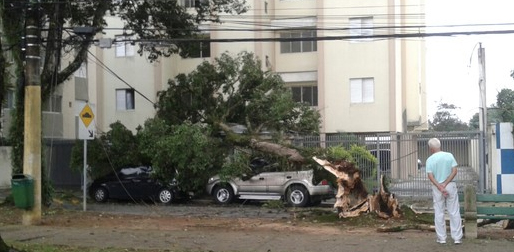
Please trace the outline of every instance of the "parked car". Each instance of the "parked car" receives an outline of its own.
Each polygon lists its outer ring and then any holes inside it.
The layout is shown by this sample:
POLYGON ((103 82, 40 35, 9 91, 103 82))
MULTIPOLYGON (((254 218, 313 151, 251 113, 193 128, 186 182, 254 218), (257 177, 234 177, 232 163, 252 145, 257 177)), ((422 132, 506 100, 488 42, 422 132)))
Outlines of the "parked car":
POLYGON ((164 183, 152 177, 153 171, 151 167, 143 166, 130 168, 122 168, 121 170, 109 174, 93 181, 88 188, 88 191, 91 198, 98 202, 104 202, 110 199, 139 200, 153 200, 162 203, 167 204, 179 198, 184 198, 186 194, 180 191, 176 182, 168 183, 164 183))
POLYGON ((284 199, 291 206, 301 207, 318 204, 322 201, 334 197, 334 188, 329 185, 328 181, 324 180, 317 184, 313 184, 313 170, 299 171, 273 171, 276 166, 268 164, 264 159, 253 159, 249 167, 254 175, 241 178, 233 178, 224 183, 218 175, 210 178, 206 188, 208 194, 213 196, 215 201, 220 204, 227 204, 231 202, 235 199, 266 200, 277 200, 284 199))

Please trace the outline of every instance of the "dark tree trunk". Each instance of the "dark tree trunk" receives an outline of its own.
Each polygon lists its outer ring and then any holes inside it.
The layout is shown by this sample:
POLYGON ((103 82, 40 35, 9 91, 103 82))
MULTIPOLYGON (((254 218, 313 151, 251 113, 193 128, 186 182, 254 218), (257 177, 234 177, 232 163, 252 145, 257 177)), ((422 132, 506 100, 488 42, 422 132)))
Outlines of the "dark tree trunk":
POLYGON ((514 220, 503 220, 503 221, 502 225, 503 229, 514 229, 514 220))

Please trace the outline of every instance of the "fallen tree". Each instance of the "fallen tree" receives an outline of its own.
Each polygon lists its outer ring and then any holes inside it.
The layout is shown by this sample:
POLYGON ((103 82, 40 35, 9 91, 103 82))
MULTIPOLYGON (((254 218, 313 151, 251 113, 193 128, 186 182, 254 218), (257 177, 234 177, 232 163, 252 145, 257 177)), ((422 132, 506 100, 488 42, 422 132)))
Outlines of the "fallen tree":
POLYGON ((361 179, 360 171, 353 163, 343 160, 332 163, 325 160, 314 157, 312 158, 326 170, 336 176, 338 189, 336 196, 336 202, 333 207, 337 209, 340 218, 356 217, 365 212, 374 212, 381 218, 387 219, 392 217, 397 218, 401 216, 401 212, 397 198, 391 193, 387 189, 384 185, 384 176, 381 177, 381 182, 380 189, 377 194, 369 195, 361 179))

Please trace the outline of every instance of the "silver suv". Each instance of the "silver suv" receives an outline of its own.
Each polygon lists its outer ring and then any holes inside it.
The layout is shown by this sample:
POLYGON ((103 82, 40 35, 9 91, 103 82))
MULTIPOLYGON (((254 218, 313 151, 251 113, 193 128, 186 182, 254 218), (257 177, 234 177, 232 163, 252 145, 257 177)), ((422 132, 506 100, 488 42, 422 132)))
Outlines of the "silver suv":
POLYGON ((226 182, 223 182, 218 175, 210 178, 207 185, 207 193, 213 196, 215 201, 220 204, 227 204, 231 202, 236 198, 240 199, 261 200, 276 200, 285 199, 289 205, 297 207, 302 207, 310 205, 317 205, 323 200, 329 199, 334 197, 334 188, 325 180, 315 185, 313 183, 313 170, 299 171, 273 172, 269 170, 270 165, 265 161, 261 159, 252 160, 250 167, 255 175, 249 177, 237 178, 233 178, 226 182))

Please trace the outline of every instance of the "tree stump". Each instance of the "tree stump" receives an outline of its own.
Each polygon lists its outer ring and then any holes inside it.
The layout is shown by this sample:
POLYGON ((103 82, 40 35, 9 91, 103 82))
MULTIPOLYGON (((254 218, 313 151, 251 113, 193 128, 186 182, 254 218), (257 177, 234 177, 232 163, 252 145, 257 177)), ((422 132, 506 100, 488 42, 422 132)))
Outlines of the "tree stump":
POLYGON ((340 218, 355 217, 365 212, 374 212, 380 217, 386 219, 393 217, 401 217, 401 212, 397 198, 395 198, 394 194, 389 193, 384 184, 384 176, 381 177, 381 183, 380 190, 377 194, 369 195, 361 179, 360 170, 352 163, 344 160, 332 163, 328 161, 313 157, 313 159, 325 169, 337 177, 338 190, 336 196, 336 202, 333 207, 337 209, 340 218))

